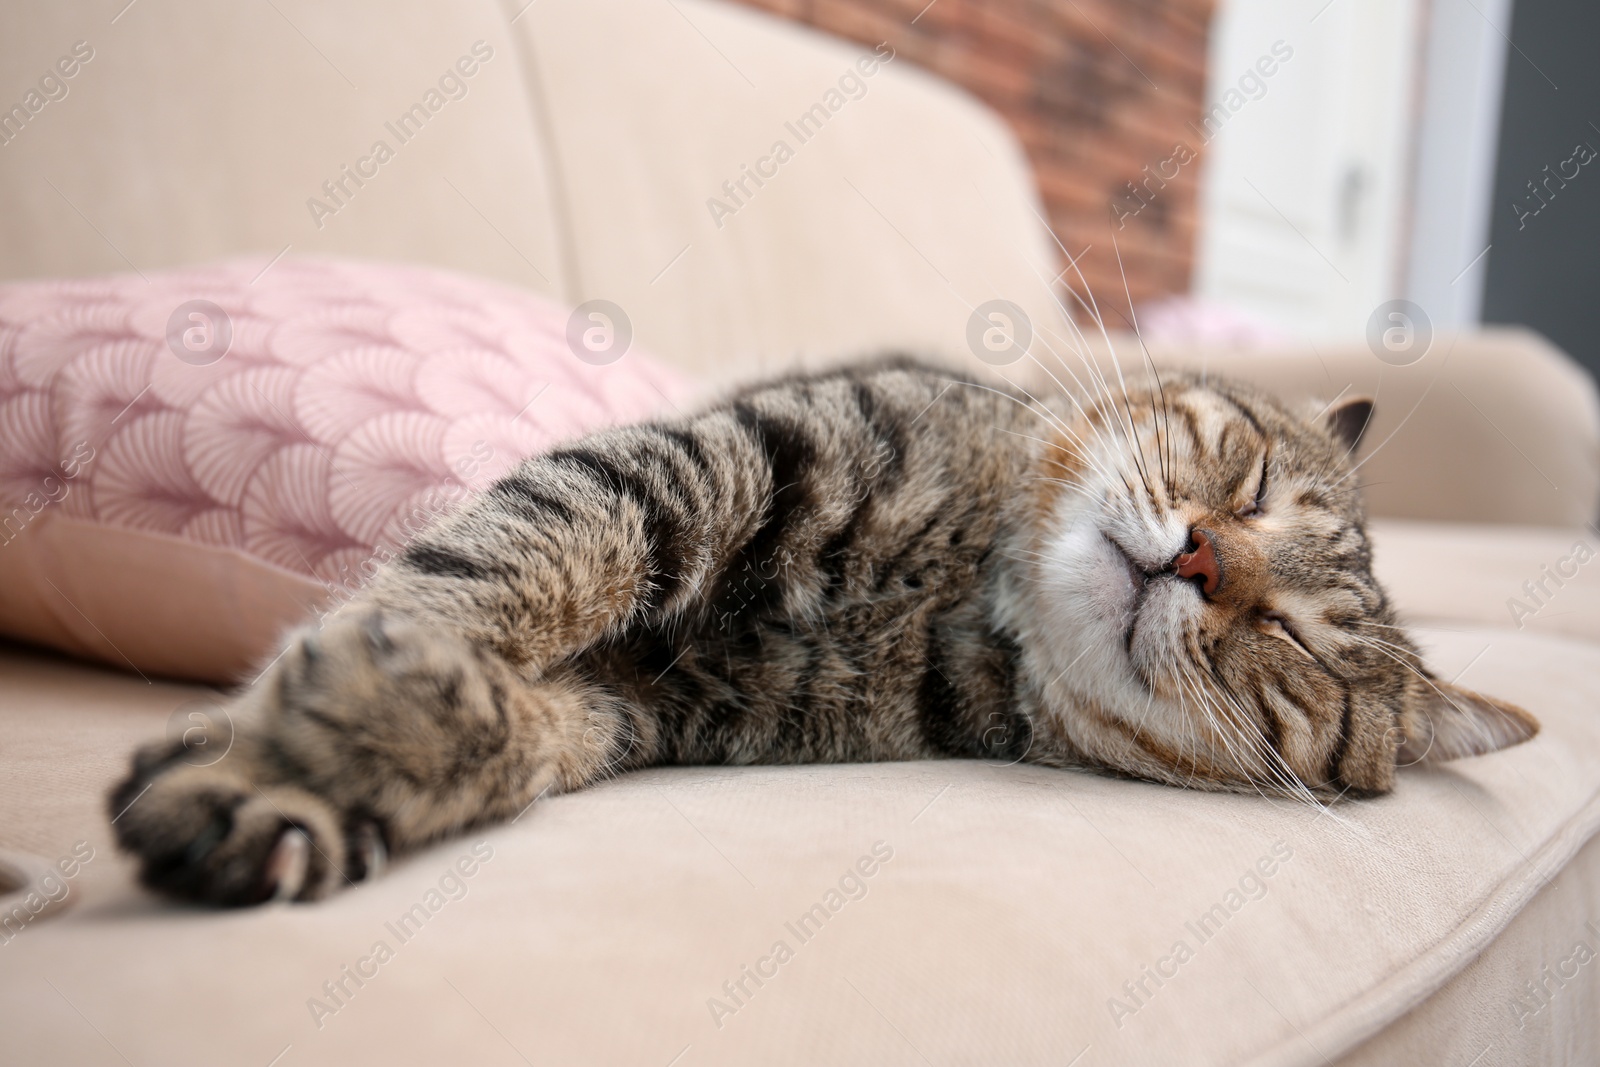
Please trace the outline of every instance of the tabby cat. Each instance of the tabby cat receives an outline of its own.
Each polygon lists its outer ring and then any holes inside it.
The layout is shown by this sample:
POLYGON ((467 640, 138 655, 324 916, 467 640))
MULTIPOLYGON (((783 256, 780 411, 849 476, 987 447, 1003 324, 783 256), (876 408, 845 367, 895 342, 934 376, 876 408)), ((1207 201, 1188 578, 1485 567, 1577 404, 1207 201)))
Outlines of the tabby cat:
POLYGON ((228 706, 237 735, 226 759, 196 767, 181 744, 146 747, 109 800, 120 845, 140 857, 143 882, 170 895, 224 904, 313 899, 374 874, 388 856, 473 826, 517 816, 540 797, 643 766, 978 758, 1089 768, 1181 786, 1326 798, 1389 791, 1398 765, 1485 753, 1532 737, 1538 724, 1520 709, 1455 687, 1428 673, 1374 578, 1350 457, 1371 410, 1364 400, 1300 415, 1244 385, 1187 377, 1034 399, 902 360, 766 383, 688 419, 609 429, 534 458, 423 533, 349 604, 290 635, 280 658, 228 706))

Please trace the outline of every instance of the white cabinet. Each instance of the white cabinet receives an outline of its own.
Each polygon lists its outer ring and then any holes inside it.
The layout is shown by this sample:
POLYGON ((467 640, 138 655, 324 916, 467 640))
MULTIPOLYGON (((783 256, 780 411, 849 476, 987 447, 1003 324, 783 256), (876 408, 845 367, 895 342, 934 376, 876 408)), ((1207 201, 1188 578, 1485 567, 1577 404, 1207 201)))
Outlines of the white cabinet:
POLYGON ((1414 140, 1412 136, 1420 22, 1419 0, 1222 0, 1216 16, 1209 55, 1208 121, 1194 132, 1207 143, 1200 198, 1201 221, 1194 289, 1198 297, 1251 312, 1292 336, 1311 338, 1360 336, 1376 306, 1407 294, 1404 278, 1410 214, 1407 209, 1414 140))

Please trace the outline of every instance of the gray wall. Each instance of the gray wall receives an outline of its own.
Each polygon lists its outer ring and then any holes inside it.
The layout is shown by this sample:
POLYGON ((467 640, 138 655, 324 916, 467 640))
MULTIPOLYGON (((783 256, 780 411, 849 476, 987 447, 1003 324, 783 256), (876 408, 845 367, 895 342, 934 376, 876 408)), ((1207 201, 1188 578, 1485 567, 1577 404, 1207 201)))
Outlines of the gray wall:
POLYGON ((1600 376, 1600 127, 1600 3, 1595 0, 1516 0, 1510 32, 1494 194, 1491 203, 1490 251, 1483 307, 1484 322, 1525 324, 1540 331, 1600 376))

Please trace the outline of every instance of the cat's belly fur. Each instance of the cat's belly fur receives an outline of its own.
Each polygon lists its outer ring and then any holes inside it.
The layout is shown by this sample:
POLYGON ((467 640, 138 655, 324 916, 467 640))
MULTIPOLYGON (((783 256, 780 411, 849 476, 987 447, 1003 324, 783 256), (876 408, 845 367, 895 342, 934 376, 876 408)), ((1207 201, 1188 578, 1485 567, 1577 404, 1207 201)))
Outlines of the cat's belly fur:
POLYGON ((589 654, 579 664, 595 680, 617 692, 659 729, 657 745, 628 753, 621 762, 634 766, 654 764, 858 762, 959 756, 1015 760, 1024 758, 1033 742, 1029 688, 1021 682, 1019 652, 1013 641, 987 624, 981 600, 969 580, 947 580, 943 596, 934 598, 911 592, 886 601, 834 605, 812 621, 742 620, 728 630, 715 624, 692 635, 640 634, 589 654), (961 585, 953 606, 944 602, 961 585))
MULTIPOLYGON (((939 398, 918 423, 864 436, 865 441, 893 440, 893 454, 865 450, 830 461, 811 449, 783 474, 763 531, 699 592, 698 605, 667 628, 630 633, 576 659, 577 667, 624 698, 658 730, 656 745, 637 746, 618 762, 632 766, 654 763, 785 763, 924 759, 929 757, 1040 758, 1041 739, 1030 726, 1036 703, 1013 638, 992 621, 997 569, 1009 565, 1030 450, 1003 429, 1035 417, 1010 400, 932 374, 900 383, 910 395, 893 398, 902 411, 914 413, 939 398), (1010 447, 988 449, 986 463, 970 463, 958 445, 979 435, 1010 447), (827 504, 843 499, 848 506, 827 515, 827 504), (874 464, 871 478, 859 479, 864 464, 874 464)), ((860 423, 856 404, 817 404, 832 419, 860 423)), ((808 427, 812 434, 850 437, 824 419, 808 427)))

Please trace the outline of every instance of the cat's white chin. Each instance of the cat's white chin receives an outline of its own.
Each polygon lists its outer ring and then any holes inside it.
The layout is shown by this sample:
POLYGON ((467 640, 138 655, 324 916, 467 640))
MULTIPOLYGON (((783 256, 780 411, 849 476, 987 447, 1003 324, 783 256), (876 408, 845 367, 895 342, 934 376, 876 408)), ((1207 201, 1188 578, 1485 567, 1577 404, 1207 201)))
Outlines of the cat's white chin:
POLYGON ((1131 694, 1140 687, 1128 655, 1127 636, 1138 618, 1145 590, 1144 576, 1088 515, 1071 524, 1061 526, 1041 545, 1031 606, 1040 653, 1060 682, 1077 691, 1115 692, 1127 688, 1131 694))
POLYGON ((1190 628, 1191 617, 1198 607, 1200 595, 1191 582, 1165 575, 1149 581, 1142 597, 1136 622, 1127 635, 1125 646, 1130 665, 1152 689, 1163 688, 1176 678, 1179 665, 1187 663, 1190 657, 1183 643, 1190 628))
POLYGON ((1077 499, 1067 499, 1057 510, 1057 522, 1039 545, 1030 607, 1035 655, 1052 687, 1094 698, 1111 710, 1142 716, 1150 711, 1152 695, 1182 699, 1172 691, 1173 664, 1186 658, 1183 639, 1199 597, 1192 585, 1159 572, 1184 537, 1184 531, 1153 528, 1133 517, 1121 517, 1107 529, 1104 516, 1077 499))
POLYGON ((1143 590, 1143 578, 1120 548, 1092 522, 1083 521, 1061 531, 1045 545, 1041 569, 1049 600, 1069 610, 1064 613, 1074 619, 1092 629, 1103 629, 1122 635, 1133 622, 1143 590))

